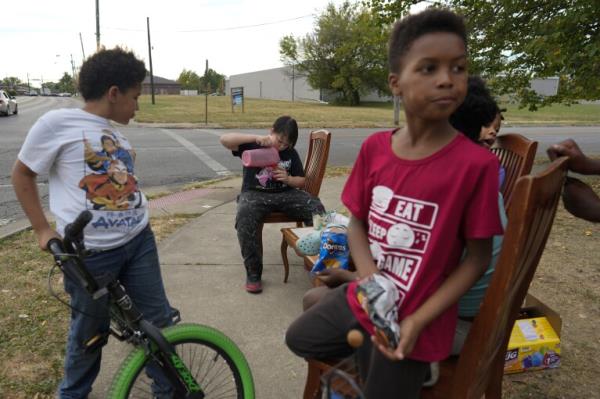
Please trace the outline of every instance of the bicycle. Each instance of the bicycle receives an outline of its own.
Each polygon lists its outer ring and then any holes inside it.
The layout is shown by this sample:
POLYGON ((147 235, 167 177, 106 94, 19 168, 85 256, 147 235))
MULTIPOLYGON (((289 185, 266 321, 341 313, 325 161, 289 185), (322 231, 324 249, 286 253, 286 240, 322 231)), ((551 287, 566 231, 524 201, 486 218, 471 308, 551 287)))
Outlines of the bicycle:
POLYGON ((107 343, 109 334, 134 346, 133 350, 121 364, 114 376, 107 398, 116 399, 153 397, 151 385, 156 382, 142 372, 148 365, 160 371, 156 376, 163 385, 168 384, 172 391, 172 397, 178 399, 213 399, 222 398, 255 399, 254 384, 248 363, 241 351, 234 342, 221 332, 211 327, 191 323, 177 324, 180 320, 179 312, 173 308, 172 317, 174 325, 161 330, 145 320, 118 280, 114 279, 100 286, 85 266, 84 259, 89 253, 83 243, 83 230, 93 217, 89 211, 83 211, 72 223, 66 226, 63 240, 52 238, 47 245, 53 255, 56 264, 65 276, 82 285, 96 299, 109 294, 110 332, 104 336, 97 336, 88 341, 89 348, 107 343))
MULTIPOLYGON (((360 387, 360 375, 356 353, 352 355, 342 360, 333 366, 321 376, 322 394, 325 399, 366 399, 360 387)), ((347 336, 347 340, 350 346, 356 350, 363 344, 364 336, 359 330, 353 329, 348 332, 347 336)))

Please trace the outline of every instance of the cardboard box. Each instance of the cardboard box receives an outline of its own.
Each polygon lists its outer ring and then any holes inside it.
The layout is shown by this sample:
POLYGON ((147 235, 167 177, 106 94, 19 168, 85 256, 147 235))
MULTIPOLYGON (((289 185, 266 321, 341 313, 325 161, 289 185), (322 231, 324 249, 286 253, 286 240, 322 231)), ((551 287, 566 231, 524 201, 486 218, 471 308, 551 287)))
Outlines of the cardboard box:
POLYGON ((511 334, 505 358, 504 373, 510 373, 555 368, 560 365, 560 338, 562 321, 558 313, 553 310, 532 295, 528 294, 521 310, 521 315, 516 321, 511 334))

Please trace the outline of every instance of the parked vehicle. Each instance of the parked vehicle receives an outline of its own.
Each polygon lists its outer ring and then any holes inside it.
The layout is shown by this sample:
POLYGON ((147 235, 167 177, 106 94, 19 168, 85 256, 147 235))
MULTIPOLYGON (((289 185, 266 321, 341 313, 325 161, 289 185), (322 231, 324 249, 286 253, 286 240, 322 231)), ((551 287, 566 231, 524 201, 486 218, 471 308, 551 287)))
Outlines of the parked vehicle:
POLYGON ((17 101, 15 97, 10 95, 4 90, 0 90, 0 114, 8 116, 12 113, 13 114, 18 114, 18 106, 17 101))

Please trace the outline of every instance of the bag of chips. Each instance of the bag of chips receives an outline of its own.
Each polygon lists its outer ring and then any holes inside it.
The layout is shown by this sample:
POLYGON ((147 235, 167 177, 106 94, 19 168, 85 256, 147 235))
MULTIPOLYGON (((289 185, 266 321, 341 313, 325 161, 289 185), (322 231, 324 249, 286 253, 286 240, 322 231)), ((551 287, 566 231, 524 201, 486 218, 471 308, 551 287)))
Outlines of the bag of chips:
POLYGON ((347 230, 345 226, 336 224, 329 224, 322 230, 320 243, 319 258, 311 270, 312 273, 317 273, 327 268, 336 268, 349 269, 349 250, 347 234, 347 230))

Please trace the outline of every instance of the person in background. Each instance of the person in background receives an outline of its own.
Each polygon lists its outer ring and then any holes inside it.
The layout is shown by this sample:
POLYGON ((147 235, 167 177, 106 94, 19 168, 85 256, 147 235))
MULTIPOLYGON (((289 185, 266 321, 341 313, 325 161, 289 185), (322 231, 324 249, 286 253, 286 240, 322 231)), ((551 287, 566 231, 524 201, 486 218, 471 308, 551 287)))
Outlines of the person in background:
MULTIPOLYGON (((600 198, 591 187, 579 179, 572 177, 568 177, 565 181, 562 197, 564 205, 568 212, 577 217, 592 222, 596 223, 600 222, 600 198)), ((570 171, 584 175, 600 175, 600 160, 590 158, 584 154, 576 142, 572 139, 568 139, 551 146, 546 150, 551 161, 561 156, 569 156, 568 167, 570 171)))
POLYGON ((269 165, 262 167, 243 167, 243 180, 241 192, 237 200, 237 210, 235 226, 246 272, 245 288, 247 292, 255 294, 262 292, 263 288, 262 281, 263 262, 260 244, 257 238, 258 227, 269 213, 282 212, 295 219, 303 220, 306 226, 312 226, 312 214, 325 212, 320 200, 301 189, 305 186, 304 168, 295 147, 298 136, 298 126, 296 120, 289 116, 281 116, 275 122, 267 135, 232 133, 222 135, 220 141, 223 146, 232 151, 233 155, 241 158, 244 152, 266 147, 275 147, 279 153, 279 160, 276 165, 269 165))

